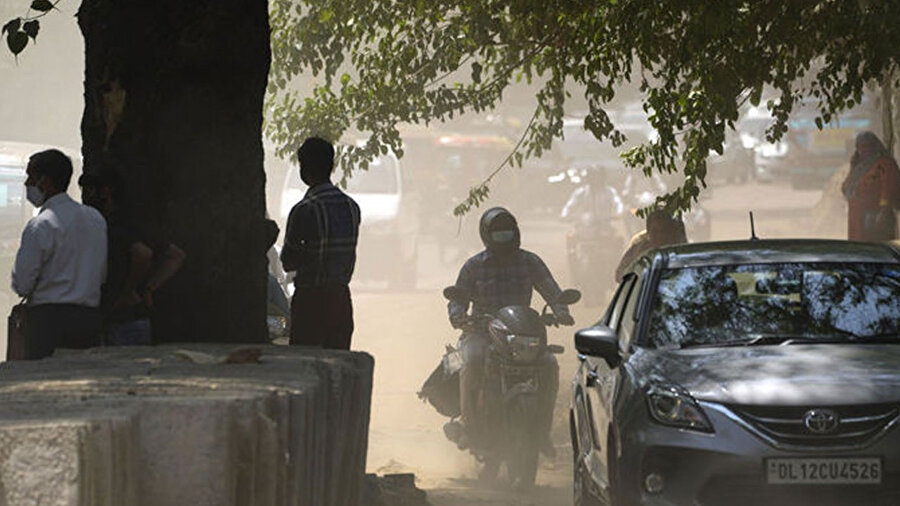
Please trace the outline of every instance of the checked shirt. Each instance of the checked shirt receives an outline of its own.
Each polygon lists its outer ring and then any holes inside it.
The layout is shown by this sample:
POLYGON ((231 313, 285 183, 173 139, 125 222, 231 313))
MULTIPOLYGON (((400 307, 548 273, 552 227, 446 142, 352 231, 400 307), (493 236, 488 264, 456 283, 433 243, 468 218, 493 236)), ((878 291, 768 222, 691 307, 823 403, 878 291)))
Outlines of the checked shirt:
MULTIPOLYGON (((463 266, 456 281, 456 286, 470 295, 471 300, 464 303, 452 301, 447 305, 451 322, 455 322, 465 315, 471 302, 474 314, 493 313, 503 307, 514 305, 530 306, 533 288, 537 290, 546 301, 556 300, 562 291, 540 256, 525 250, 520 249, 508 256, 499 256, 486 250, 470 258, 463 266)), ((563 305, 553 305, 555 314, 568 314, 568 308, 563 305)))
POLYGON ((325 183, 310 188, 300 202, 293 207, 288 219, 281 259, 286 266, 296 266, 295 287, 335 287, 348 285, 352 276, 356 259, 356 249, 360 219, 360 209, 355 201, 331 183, 325 183))

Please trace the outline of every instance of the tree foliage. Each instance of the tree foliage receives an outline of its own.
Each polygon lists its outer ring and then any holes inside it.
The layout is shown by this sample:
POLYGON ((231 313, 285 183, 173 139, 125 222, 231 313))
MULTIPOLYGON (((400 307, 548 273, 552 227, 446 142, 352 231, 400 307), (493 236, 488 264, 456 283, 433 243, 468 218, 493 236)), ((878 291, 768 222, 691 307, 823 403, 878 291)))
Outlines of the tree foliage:
MULTIPOLYGON (((648 174, 682 172, 685 184, 660 200, 672 209, 687 209, 698 196, 707 175, 706 158, 711 151, 722 152, 726 129, 733 128, 745 103, 759 104, 765 90, 776 90, 768 105, 776 120, 766 134, 773 141, 785 134, 789 112, 801 101, 811 97, 820 112, 819 124, 861 101, 866 83, 881 78, 898 63, 900 32, 895 21, 900 15, 900 1, 782 0, 600 0, 429 0, 389 1, 351 0, 272 0, 273 62, 269 100, 268 134, 282 146, 295 146, 308 134, 338 138, 349 130, 367 134, 368 144, 344 151, 345 167, 364 165, 367 158, 389 148, 402 154, 399 125, 447 120, 463 113, 485 111, 497 105, 510 85, 522 81, 539 84, 532 119, 506 164, 520 165, 525 157, 540 156, 562 133, 564 111, 570 89, 580 90, 589 108, 584 125, 597 138, 621 146, 624 139, 605 110, 625 81, 637 81, 657 139, 622 153, 627 166, 648 174), (310 72, 317 77, 317 85, 306 95, 291 86, 299 75, 310 72)), ((474 188, 456 213, 463 213, 484 199, 487 187, 474 188)))
MULTIPOLYGON (((866 84, 892 74, 900 54, 900 3, 896 0, 716 0, 517 0, 270 0, 273 59, 267 108, 267 133, 286 153, 310 134, 338 140, 347 132, 362 133, 368 143, 342 150, 343 167, 366 167, 369 158, 390 149, 402 155, 401 125, 408 123, 429 123, 494 108, 513 83, 538 83, 533 116, 504 166, 520 166, 525 158, 542 155, 561 134, 568 90, 577 89, 589 106, 584 125, 597 138, 621 146, 625 138, 615 128, 606 109, 624 82, 633 81, 641 87, 646 112, 659 137, 622 153, 627 166, 645 173, 683 173, 685 184, 659 200, 672 209, 687 209, 705 185, 707 156, 712 151, 722 152, 726 129, 733 128, 745 103, 759 104, 765 89, 775 90, 776 96, 767 102, 776 120, 766 134, 773 141, 785 134, 789 113, 801 101, 811 97, 820 111, 819 125, 861 101, 866 84), (312 90, 300 90, 297 81, 311 72, 318 81, 312 90)), ((11 21, 3 28, 11 52, 18 54, 37 33, 36 18, 55 6, 46 0, 33 0, 31 8, 40 14, 11 21)), ((458 215, 485 200, 490 178, 474 189, 456 210, 458 215)))

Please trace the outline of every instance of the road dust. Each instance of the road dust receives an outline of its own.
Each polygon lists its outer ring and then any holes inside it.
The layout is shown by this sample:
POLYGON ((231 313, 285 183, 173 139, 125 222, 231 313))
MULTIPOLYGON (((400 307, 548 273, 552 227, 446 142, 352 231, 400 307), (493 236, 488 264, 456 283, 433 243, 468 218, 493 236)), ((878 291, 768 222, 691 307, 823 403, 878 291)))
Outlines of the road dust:
MULTIPOLYGON (((418 259, 418 279, 415 290, 392 291, 385 284, 358 280, 354 286, 356 329, 353 348, 367 351, 375 357, 376 367, 367 471, 377 473, 416 473, 418 486, 428 491, 430 502, 436 506, 489 505, 535 505, 554 506, 571 504, 571 453, 567 425, 570 382, 578 363, 573 347, 573 328, 550 329, 550 342, 566 346, 566 353, 559 357, 561 372, 553 439, 557 447, 557 458, 550 460, 543 458, 536 489, 525 496, 511 492, 502 485, 486 486, 476 479, 478 466, 473 457, 460 451, 443 436, 442 426, 446 419, 416 397, 417 389, 437 364, 447 344, 455 344, 458 333, 450 327, 441 288, 453 283, 463 260, 455 264, 440 261, 438 243, 432 238, 421 235, 418 259)), ((811 225, 815 218, 813 210, 822 197, 822 190, 793 189, 787 184, 751 184, 712 187, 702 202, 712 217, 711 239, 746 239, 750 237, 749 211, 754 210, 757 236, 766 237, 842 237, 845 225, 840 216, 830 221, 830 229, 814 230, 811 225)), ((571 286, 565 253, 565 238, 569 228, 552 214, 536 215, 525 212, 521 221, 523 247, 541 255, 563 287, 571 286)), ((600 319, 605 307, 588 307, 581 303, 572 308, 577 328, 588 326, 600 319)), ((360 256, 368 255, 361 245, 360 256)), ((536 294, 534 305, 541 299, 536 294)))

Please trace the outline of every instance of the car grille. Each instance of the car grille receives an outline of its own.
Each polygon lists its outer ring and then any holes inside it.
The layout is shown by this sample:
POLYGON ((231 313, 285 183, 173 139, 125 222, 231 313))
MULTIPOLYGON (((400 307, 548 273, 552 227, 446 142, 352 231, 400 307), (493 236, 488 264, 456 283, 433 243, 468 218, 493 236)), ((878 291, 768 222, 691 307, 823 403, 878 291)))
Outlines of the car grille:
POLYGON ((900 476, 893 474, 885 474, 883 485, 876 486, 868 485, 845 486, 830 485, 808 486, 779 486, 767 485, 760 478, 738 477, 720 477, 711 479, 702 489, 695 502, 695 506, 796 506, 801 505, 830 506, 895 506, 900 504, 900 487, 895 484, 900 476))
POLYGON ((900 414, 900 406, 893 404, 870 404, 864 405, 826 407, 822 406, 798 407, 764 406, 730 406, 730 409, 764 436, 779 443, 788 445, 817 448, 842 447, 850 447, 863 445, 882 432, 890 425, 895 422, 900 414), (805 414, 814 409, 827 409, 837 414, 839 421, 836 428, 825 434, 818 434, 809 429, 804 422, 805 414))

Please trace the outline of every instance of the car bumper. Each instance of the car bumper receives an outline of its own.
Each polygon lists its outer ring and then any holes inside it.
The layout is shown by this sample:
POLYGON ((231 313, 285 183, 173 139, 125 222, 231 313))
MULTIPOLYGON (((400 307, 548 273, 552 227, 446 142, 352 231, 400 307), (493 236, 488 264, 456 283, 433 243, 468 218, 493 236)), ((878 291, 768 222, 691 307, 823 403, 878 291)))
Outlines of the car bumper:
POLYGON ((623 429, 619 447, 621 451, 618 463, 619 489, 618 494, 625 505, 672 506, 814 505, 819 506, 842 505, 900 505, 900 430, 890 430, 859 448, 848 450, 818 449, 814 452, 780 449, 752 432, 728 409, 720 405, 700 403, 716 431, 711 434, 681 430, 660 425, 644 417, 623 429), (881 457, 883 475, 881 485, 768 485, 764 463, 766 459, 787 457, 881 457), (652 472, 663 477, 663 489, 655 494, 645 491, 645 479, 652 472))

